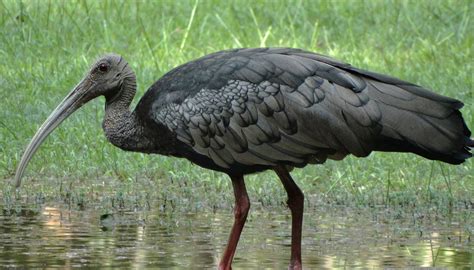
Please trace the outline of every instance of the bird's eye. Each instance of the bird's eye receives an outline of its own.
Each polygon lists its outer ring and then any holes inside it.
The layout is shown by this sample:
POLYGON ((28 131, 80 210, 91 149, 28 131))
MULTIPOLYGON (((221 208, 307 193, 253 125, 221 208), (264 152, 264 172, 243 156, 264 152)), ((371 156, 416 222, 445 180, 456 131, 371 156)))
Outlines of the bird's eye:
POLYGON ((108 70, 108 65, 104 63, 101 63, 98 67, 98 69, 102 72, 107 72, 108 70))

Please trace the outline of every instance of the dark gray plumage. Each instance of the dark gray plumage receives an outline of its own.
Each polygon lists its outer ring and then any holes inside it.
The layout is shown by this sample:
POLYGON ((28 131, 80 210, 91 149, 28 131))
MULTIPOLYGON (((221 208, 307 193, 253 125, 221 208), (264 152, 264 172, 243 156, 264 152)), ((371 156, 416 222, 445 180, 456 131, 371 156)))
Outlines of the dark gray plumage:
POLYGON ((470 151, 474 144, 459 110, 463 105, 460 101, 433 93, 419 86, 391 77, 359 69, 325 56, 295 49, 281 48, 235 49, 214 53, 173 69, 156 82, 145 94, 133 112, 128 109, 136 91, 136 78, 126 61, 118 55, 108 55, 98 60, 87 75, 51 114, 35 135, 25 151, 16 173, 17 187, 28 162, 41 143, 62 121, 85 103, 98 96, 105 96, 106 104, 103 127, 109 141, 124 150, 175 156, 185 158, 203 167, 227 173, 232 181, 236 201, 234 222, 228 243, 219 265, 219 269, 230 269, 235 250, 250 207, 243 175, 271 169, 276 172, 288 195, 288 205, 292 214, 292 239, 290 269, 301 269, 301 236, 304 196, 289 174, 289 166, 302 167, 309 163, 324 163, 328 158, 339 160, 350 154, 363 158, 374 151, 412 152, 427 158, 458 165, 473 155, 470 151))
POLYGON ((220 52, 202 58, 175 69, 158 81, 147 93, 138 107, 138 111, 175 133, 178 140, 213 164, 210 168, 224 171, 231 170, 235 165, 239 170, 244 166, 275 166, 280 163, 301 167, 308 163, 322 163, 328 158, 339 159, 349 154, 364 157, 374 151, 410 151, 428 158, 441 160, 449 163, 458 164, 471 155, 466 148, 470 134, 458 112, 463 103, 456 100, 438 95, 413 84, 389 77, 357 69, 347 64, 319 55, 298 50, 297 49, 248 49, 220 52), (199 80, 201 73, 208 74, 210 69, 213 75, 204 76, 207 80, 199 80))

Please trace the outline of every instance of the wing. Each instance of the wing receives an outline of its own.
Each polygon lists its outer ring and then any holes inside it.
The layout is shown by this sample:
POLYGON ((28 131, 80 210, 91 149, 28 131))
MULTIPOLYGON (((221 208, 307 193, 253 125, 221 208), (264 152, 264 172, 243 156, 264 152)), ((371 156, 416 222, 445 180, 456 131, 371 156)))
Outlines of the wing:
POLYGON ((464 154, 462 140, 469 135, 457 110, 463 105, 459 101, 435 94, 415 85, 390 77, 358 69, 346 64, 324 56, 293 49, 243 49, 213 54, 176 68, 159 80, 145 96, 152 100, 144 108, 157 123, 164 125, 176 135, 178 139, 200 154, 208 157, 221 168, 230 168, 234 165, 255 165, 272 166, 283 163, 301 167, 308 163, 323 163, 327 158, 340 159, 347 155, 366 156, 373 150, 390 151, 409 151, 431 158, 443 160, 442 153, 458 152, 464 154), (427 136, 433 136, 433 141, 426 140, 427 136))
POLYGON ((241 55, 226 60, 226 64, 220 66, 220 73, 231 73, 225 84, 218 88, 203 88, 179 102, 172 102, 153 110, 153 118, 164 124, 175 133, 178 139, 190 146, 197 152, 210 158, 219 166, 228 168, 235 164, 273 166, 279 163, 292 164, 298 166, 311 162, 324 162, 328 155, 341 157, 350 153, 360 156, 364 156, 371 152, 367 142, 376 130, 377 122, 381 116, 377 106, 363 91, 366 87, 365 81, 329 64, 300 55, 283 54, 289 50, 280 49, 264 53, 258 53, 246 58, 241 55), (355 125, 360 131, 352 131, 355 125))

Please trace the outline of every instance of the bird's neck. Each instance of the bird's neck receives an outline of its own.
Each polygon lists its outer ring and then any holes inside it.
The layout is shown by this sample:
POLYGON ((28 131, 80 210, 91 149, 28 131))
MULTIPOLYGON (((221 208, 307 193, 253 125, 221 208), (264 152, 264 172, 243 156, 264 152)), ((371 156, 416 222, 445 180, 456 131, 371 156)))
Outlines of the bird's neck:
POLYGON ((107 138, 114 145, 124 150, 142 152, 150 147, 151 142, 147 138, 144 127, 136 113, 130 111, 130 106, 136 91, 136 80, 134 74, 124 80, 120 90, 113 95, 106 97, 105 114, 103 122, 103 128, 107 138))

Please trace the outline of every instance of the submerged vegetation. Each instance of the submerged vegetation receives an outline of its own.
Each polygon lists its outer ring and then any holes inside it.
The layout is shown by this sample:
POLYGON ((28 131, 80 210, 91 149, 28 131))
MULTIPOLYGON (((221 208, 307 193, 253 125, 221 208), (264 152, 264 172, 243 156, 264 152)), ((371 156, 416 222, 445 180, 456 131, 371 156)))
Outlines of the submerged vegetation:
MULTIPOLYGON (((231 183, 226 175, 202 169, 184 160, 121 151, 107 142, 100 126, 103 115, 103 100, 97 100, 86 106, 69 119, 45 142, 29 165, 22 189, 18 192, 13 188, 12 178, 24 148, 38 127, 86 71, 95 58, 110 51, 123 55, 137 74, 138 84, 137 98, 141 96, 152 83, 171 68, 202 55, 227 48, 269 46, 296 47, 328 55, 360 67, 402 78, 463 101, 466 105, 462 110, 468 126, 474 130, 473 62, 474 38, 472 34, 474 3, 470 1, 283 1, 262 2, 244 1, 159 1, 80 1, 74 2, 38 1, 0 1, 0 95, 2 102, 0 121, 0 203, 14 210, 16 200, 26 203, 41 203, 47 200, 60 200, 79 208, 98 205, 105 208, 145 208, 158 205, 164 209, 181 210, 215 209, 230 206, 233 202, 231 183)), ((474 204, 474 168, 472 159, 459 166, 446 165, 409 154, 374 153, 365 159, 349 158, 293 170, 293 176, 306 195, 308 207, 323 204, 358 206, 384 206, 431 207, 449 211, 453 206, 472 209, 474 204)), ((247 177, 247 184, 253 207, 282 206, 287 197, 275 175, 270 172, 247 177)))

